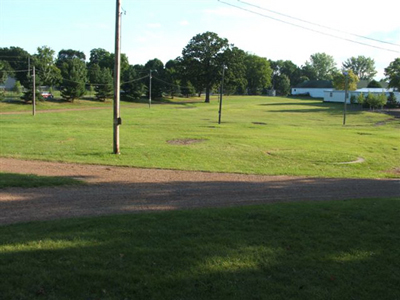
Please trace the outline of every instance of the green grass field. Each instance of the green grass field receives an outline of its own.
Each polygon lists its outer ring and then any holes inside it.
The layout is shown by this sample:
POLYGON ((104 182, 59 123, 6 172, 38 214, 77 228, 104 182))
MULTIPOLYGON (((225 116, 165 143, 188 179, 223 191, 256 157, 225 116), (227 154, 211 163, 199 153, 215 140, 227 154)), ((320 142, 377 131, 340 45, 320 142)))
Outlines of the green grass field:
POLYGON ((400 299, 400 245, 399 230, 400 198, 321 202, 291 203, 235 208, 211 209, 141 214, 20 224, 0 227, 0 299, 154 299, 241 299, 338 299, 389 300, 400 299))
MULTIPOLYGON (((295 175, 325 177, 381 178, 390 177, 399 177, 400 159, 400 119, 395 120, 387 115, 368 111, 350 110, 347 119, 347 125, 342 127, 342 104, 324 103, 320 100, 304 100, 275 97, 224 97, 222 125, 218 124, 218 103, 214 95, 210 105, 197 98, 197 103, 192 103, 195 99, 177 99, 154 104, 150 110, 144 102, 137 104, 122 102, 121 150, 122 154, 117 156, 112 154, 112 112, 110 103, 99 103, 111 109, 100 110, 41 113, 40 107, 35 117, 28 115, 0 115, 1 137, 0 153, 3 157, 128 166, 218 172, 230 172, 275 175, 295 175), (198 140, 197 143, 185 145, 167 142, 185 139, 198 140), (341 164, 363 158, 366 162, 359 164, 341 164)), ((51 108, 75 108, 80 106, 73 104, 52 104, 51 108)), ((19 105, 6 104, 8 112, 19 105)), ((28 112, 31 108, 24 106, 28 112)))

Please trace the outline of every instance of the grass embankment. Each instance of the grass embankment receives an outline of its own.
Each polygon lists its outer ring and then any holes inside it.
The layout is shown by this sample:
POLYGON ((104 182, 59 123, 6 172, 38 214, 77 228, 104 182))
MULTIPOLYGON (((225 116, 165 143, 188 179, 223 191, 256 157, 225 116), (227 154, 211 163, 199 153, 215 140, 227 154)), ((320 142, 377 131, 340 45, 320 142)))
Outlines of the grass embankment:
POLYGON ((342 104, 324 103, 320 100, 303 100, 274 97, 224 97, 222 124, 218 124, 218 104, 215 96, 210 103, 179 103, 183 98, 170 103, 154 104, 150 109, 144 104, 123 104, 121 109, 122 121, 120 141, 122 155, 112 155, 112 112, 108 110, 80 111, 39 114, 34 117, 27 115, 4 115, 0 116, 1 136, 0 154, 5 157, 86 163, 218 172, 230 172, 275 175, 296 175, 303 176, 373 178, 399 177, 400 160, 400 121, 383 114, 365 111, 349 110, 346 126, 342 126, 342 104), (341 164, 359 159, 365 159, 365 163, 353 164, 341 164), (198 141, 192 144, 178 143, 184 139, 198 141))
POLYGON ((11 187, 31 188, 38 187, 58 186, 69 185, 79 185, 84 184, 84 182, 71 178, 64 177, 44 176, 38 176, 30 174, 22 174, 8 173, 0 172, 0 189, 11 187))
POLYGON ((159 213, 31 223, 0 227, 0 290, 2 299, 110 299, 333 299, 370 299, 391 300, 400 298, 400 239, 398 233, 400 226, 400 198, 393 199, 292 203, 236 208, 208 209, 159 213))

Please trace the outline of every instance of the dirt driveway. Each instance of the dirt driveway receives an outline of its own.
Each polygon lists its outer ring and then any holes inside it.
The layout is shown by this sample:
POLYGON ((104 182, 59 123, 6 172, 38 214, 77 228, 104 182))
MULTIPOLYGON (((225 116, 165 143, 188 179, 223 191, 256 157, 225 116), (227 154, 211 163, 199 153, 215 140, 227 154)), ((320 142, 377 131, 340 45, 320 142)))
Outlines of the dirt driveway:
POLYGON ((0 190, 0 225, 38 220, 46 220, 75 217, 181 209, 191 209, 201 207, 214 207, 282 202, 315 200, 319 201, 382 197, 400 197, 400 180, 392 179, 328 179, 281 176, 264 176, 161 170, 74 164, 10 159, 0 158, 1 171, 6 172, 32 174, 48 176, 66 176, 84 180, 90 184, 83 186, 36 188, 11 188, 0 190))

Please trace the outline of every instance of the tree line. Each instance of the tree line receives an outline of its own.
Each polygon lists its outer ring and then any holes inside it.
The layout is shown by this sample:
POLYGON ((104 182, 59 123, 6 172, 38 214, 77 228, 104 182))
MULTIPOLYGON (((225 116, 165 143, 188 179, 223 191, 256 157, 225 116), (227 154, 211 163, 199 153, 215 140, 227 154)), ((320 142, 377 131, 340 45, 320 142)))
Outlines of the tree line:
MULTIPOLYGON (((377 73, 374 60, 365 56, 351 57, 342 63, 342 71, 337 68, 333 57, 325 53, 314 53, 301 67, 288 60, 280 60, 274 61, 243 51, 211 31, 194 36, 183 49, 181 56, 164 63, 157 58, 150 60, 144 65, 130 65, 126 54, 121 54, 121 89, 128 98, 137 99, 149 92, 149 77, 152 73, 152 94, 155 98, 167 95, 173 97, 177 95, 189 96, 204 93, 206 102, 210 102, 210 94, 219 87, 224 68, 224 90, 225 94, 256 95, 266 93, 268 89, 275 89, 277 94, 285 96, 290 93, 290 87, 308 80, 340 80, 343 70, 349 70, 359 79, 371 81, 377 73)), ((64 99, 72 101, 82 96, 89 90, 93 91, 98 99, 102 101, 113 95, 114 54, 100 48, 91 49, 88 60, 82 51, 69 49, 60 51, 57 56, 51 48, 44 46, 37 48, 37 53, 32 55, 20 47, 0 48, 0 81, 4 82, 8 75, 15 77, 26 90, 23 98, 28 102, 32 97, 32 74, 27 70, 33 66, 37 69, 36 83, 40 85, 59 88, 64 99)), ((391 88, 400 89, 400 58, 396 58, 384 71, 391 88)), ((42 97, 37 91, 37 98, 42 97)))

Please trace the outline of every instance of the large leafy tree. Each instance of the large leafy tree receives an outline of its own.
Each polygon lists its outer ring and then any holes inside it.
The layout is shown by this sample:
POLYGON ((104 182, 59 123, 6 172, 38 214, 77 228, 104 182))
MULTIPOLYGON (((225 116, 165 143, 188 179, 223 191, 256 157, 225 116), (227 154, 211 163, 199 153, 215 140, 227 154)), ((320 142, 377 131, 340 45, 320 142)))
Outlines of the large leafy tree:
POLYGON ((37 54, 33 55, 34 60, 34 64, 37 68, 37 72, 42 80, 42 84, 49 86, 52 86, 60 82, 61 78, 61 71, 56 65, 55 56, 54 58, 55 51, 48 47, 43 46, 37 48, 37 54))
MULTIPOLYGON (((346 75, 342 73, 338 72, 334 74, 333 79, 333 85, 336 90, 345 90, 346 88, 346 75)), ((351 91, 357 89, 357 84, 359 80, 358 76, 351 70, 347 70, 347 89, 351 91)))
POLYGON ((310 56, 310 60, 305 63, 305 65, 311 69, 315 74, 315 79, 318 80, 332 80, 333 76, 337 71, 336 64, 333 57, 325 53, 315 53, 310 56))
POLYGON ((256 55, 247 54, 245 61, 246 69, 246 77, 248 85, 248 94, 252 95, 256 95, 260 94, 263 89, 271 86, 271 80, 272 70, 269 61, 265 58, 260 57, 256 55))
POLYGON ((84 61, 77 57, 75 57, 68 59, 64 59, 60 66, 61 74, 62 78, 61 89, 61 94, 63 98, 72 102, 76 99, 84 95, 85 91, 85 85, 87 78, 87 71, 86 66, 84 61))
POLYGON ((242 50, 233 46, 224 52, 223 59, 225 65, 224 90, 225 94, 244 94, 247 86, 246 71, 246 66, 245 62, 247 54, 242 50))
POLYGON ((13 75, 14 75, 13 70, 7 61, 4 61, 0 60, 0 84, 4 84, 8 77, 8 76, 13 75))
MULTIPOLYGON (((91 70, 92 66, 96 64, 100 66, 101 69, 106 68, 107 68, 112 71, 112 75, 114 74, 115 58, 114 54, 109 52, 106 50, 102 48, 96 48, 91 50, 88 65, 88 71, 90 74, 90 68, 91 70)), ((120 66, 121 70, 121 74, 128 69, 129 65, 129 62, 127 57, 126 54, 122 53, 121 56, 121 61, 120 66)))
POLYGON ((219 37, 216 33, 210 32, 205 32, 205 33, 194 36, 189 42, 182 52, 182 58, 190 73, 190 78, 196 78, 193 82, 198 90, 204 87, 206 92, 205 102, 210 102, 210 92, 215 84, 220 81, 221 77, 222 68, 225 62, 223 60, 223 53, 230 47, 227 39, 219 37))
POLYGON ((399 91, 400 89, 400 58, 396 58, 395 60, 391 62, 387 68, 385 68, 385 75, 387 79, 388 81, 389 79, 389 87, 393 88, 399 91))
POLYGON ((107 68, 103 68, 101 69, 100 69, 97 75, 97 83, 95 86, 95 95, 97 99, 101 101, 105 101, 107 99, 105 98, 110 98, 113 94, 113 78, 111 72, 111 70, 107 68))
POLYGON ((355 75, 357 75, 360 80, 372 80, 373 78, 377 73, 377 72, 375 68, 375 61, 371 58, 363 56, 359 56, 357 57, 352 57, 343 62, 343 68, 348 70, 351 69, 355 75))
POLYGON ((289 77, 285 74, 280 74, 282 75, 278 75, 275 80, 275 88, 278 94, 279 95, 283 96, 287 96, 290 92, 290 81, 289 77))
POLYGON ((16 80, 20 81, 23 86, 27 88, 29 87, 28 76, 28 72, 29 60, 31 56, 28 52, 23 49, 19 47, 11 47, 7 48, 0 48, 0 60, 4 62, 3 64, 4 68, 10 67, 14 71, 19 71, 12 74, 15 76, 16 80), (26 72, 21 72, 21 70, 26 70, 26 72))
MULTIPOLYGON (((152 98, 158 98, 162 97, 163 93, 166 89, 166 85, 164 65, 162 61, 156 58, 155 59, 149 60, 144 66, 143 73, 149 74, 151 69, 152 73, 152 98)), ((149 81, 147 77, 144 81, 144 82, 147 87, 148 90, 149 88, 149 81)))
POLYGON ((287 61, 281 60, 275 61, 269 60, 273 73, 272 78, 273 86, 278 76, 285 75, 287 76, 289 80, 291 85, 296 85, 302 82, 303 80, 302 76, 302 72, 300 68, 290 60, 285 60, 287 61))
POLYGON ((165 65, 165 80, 169 83, 165 86, 172 99, 173 99, 175 95, 181 92, 180 89, 179 68, 179 66, 180 62, 176 59, 174 60, 169 60, 165 65))
POLYGON ((146 92, 146 87, 142 80, 136 80, 139 78, 143 76, 144 67, 141 65, 133 65, 135 66, 130 65, 127 70, 125 70, 122 74, 122 89, 127 97, 133 99, 140 99, 142 95, 146 92))

